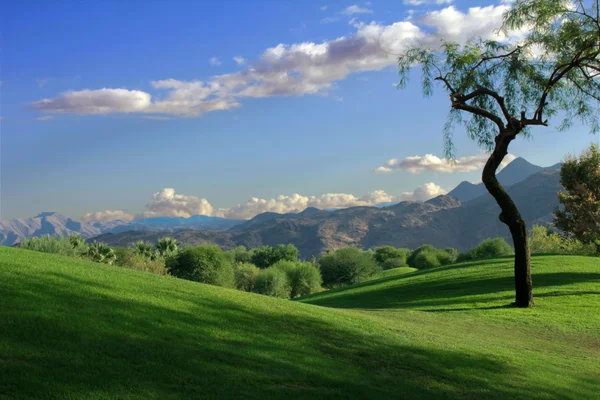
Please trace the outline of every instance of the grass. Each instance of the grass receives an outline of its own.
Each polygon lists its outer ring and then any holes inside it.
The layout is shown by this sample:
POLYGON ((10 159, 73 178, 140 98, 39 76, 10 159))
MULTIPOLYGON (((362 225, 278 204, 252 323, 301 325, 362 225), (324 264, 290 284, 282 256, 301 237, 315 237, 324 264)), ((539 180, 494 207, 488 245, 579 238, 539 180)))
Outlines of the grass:
POLYGON ((37 399, 171 399, 208 398, 341 398, 590 399, 597 398, 600 381, 600 259, 568 256, 535 257, 533 272, 537 307, 527 310, 506 308, 512 299, 510 259, 501 259, 414 272, 401 271, 355 286, 306 297, 297 302, 281 300, 60 256, 0 247, 0 398, 37 399))

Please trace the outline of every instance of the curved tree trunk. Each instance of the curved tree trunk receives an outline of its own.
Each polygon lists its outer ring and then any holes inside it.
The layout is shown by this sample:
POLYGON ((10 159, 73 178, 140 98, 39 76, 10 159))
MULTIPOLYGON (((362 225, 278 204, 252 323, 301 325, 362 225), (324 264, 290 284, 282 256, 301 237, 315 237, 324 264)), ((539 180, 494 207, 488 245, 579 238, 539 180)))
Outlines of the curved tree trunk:
POLYGON ((482 175, 482 180, 488 191, 494 198, 502 210, 499 219, 508 226, 512 236, 515 252, 514 277, 515 277, 516 307, 529 307, 534 305, 532 290, 531 269, 530 252, 526 225, 513 201, 500 184, 496 177, 496 173, 497 169, 508 152, 508 146, 517 134, 505 132, 502 132, 496 139, 496 145, 485 166, 482 175))

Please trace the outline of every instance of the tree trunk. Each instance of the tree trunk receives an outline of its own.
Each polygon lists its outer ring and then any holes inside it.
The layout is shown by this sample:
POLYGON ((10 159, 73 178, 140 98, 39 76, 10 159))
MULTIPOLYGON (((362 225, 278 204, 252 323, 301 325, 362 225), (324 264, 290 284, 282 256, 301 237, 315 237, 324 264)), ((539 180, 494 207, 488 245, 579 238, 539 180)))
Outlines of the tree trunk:
POLYGON ((482 180, 488 191, 494 198, 502 210, 499 219, 508 226, 512 236, 515 252, 515 262, 514 266, 515 288, 516 295, 515 302, 517 307, 532 307, 534 303, 532 291, 531 268, 530 252, 526 225, 513 201, 500 184, 496 177, 496 173, 497 169, 508 152, 508 146, 517 134, 503 131, 496 138, 496 145, 484 168, 482 176, 482 180))

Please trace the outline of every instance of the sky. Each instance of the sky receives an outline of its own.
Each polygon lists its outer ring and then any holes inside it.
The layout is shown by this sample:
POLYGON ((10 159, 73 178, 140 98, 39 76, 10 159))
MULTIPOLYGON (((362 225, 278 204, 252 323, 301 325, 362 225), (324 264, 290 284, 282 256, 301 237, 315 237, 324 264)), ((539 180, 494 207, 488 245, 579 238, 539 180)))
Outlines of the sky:
MULTIPOLYGON (((283 212, 300 211, 306 207, 335 208, 404 200, 422 201, 447 192, 463 180, 478 182, 486 156, 459 126, 454 130, 458 163, 450 165, 444 159, 442 131, 449 108, 448 96, 440 89, 430 98, 423 97, 416 74, 405 89, 398 90, 397 53, 439 39, 462 41, 471 36, 492 37, 508 5, 504 2, 447 0, 303 1, 270 0, 49 2, 45 1, 4 2, 0 14, 0 219, 30 217, 47 210, 88 221, 202 214, 245 219, 265 211, 283 212)), ((510 158, 523 157, 536 165, 549 166, 599 140, 578 124, 568 132, 558 132, 552 120, 550 128, 534 128, 532 138, 513 141, 510 158)))

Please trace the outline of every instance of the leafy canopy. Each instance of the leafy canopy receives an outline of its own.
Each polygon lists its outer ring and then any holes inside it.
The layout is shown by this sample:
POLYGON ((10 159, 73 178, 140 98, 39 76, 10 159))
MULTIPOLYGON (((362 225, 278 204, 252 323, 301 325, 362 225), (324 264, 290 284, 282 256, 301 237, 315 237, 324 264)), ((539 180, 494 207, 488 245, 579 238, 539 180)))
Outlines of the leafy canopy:
POLYGON ((424 95, 429 96, 433 93, 433 83, 438 80, 450 96, 452 106, 444 131, 447 158, 454 158, 452 128, 458 123, 463 123, 470 138, 489 151, 493 150, 498 133, 506 132, 529 134, 528 127, 535 125, 547 125, 548 118, 559 114, 563 117, 559 130, 567 129, 576 118, 589 126, 594 133, 600 130, 597 102, 600 98, 600 25, 598 21, 598 0, 588 3, 559 0, 517 0, 504 16, 504 23, 495 40, 474 38, 463 44, 443 41, 436 48, 412 48, 398 58, 401 89, 407 84, 411 68, 416 65, 422 66, 422 86, 424 95))

